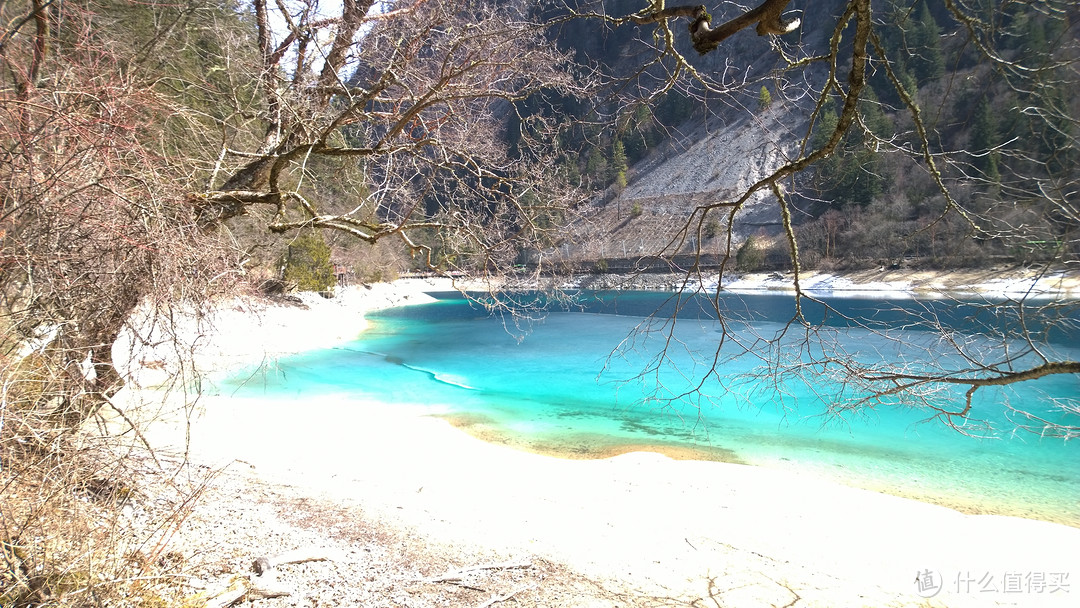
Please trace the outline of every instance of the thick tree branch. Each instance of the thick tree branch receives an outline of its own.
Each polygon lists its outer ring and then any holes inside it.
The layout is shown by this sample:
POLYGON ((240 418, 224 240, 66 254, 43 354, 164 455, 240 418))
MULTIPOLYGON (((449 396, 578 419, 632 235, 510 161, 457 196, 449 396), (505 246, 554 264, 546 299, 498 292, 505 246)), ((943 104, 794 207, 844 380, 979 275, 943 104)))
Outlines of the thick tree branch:
POLYGON ((259 204, 275 205, 280 207, 282 199, 281 192, 270 192, 246 190, 220 190, 202 193, 195 193, 188 196, 188 201, 195 209, 200 226, 206 228, 221 222, 244 214, 249 206, 259 204))
MULTIPOLYGON (((325 57, 323 67, 317 82, 319 89, 328 90, 339 80, 339 71, 342 67, 346 59, 346 53, 353 43, 357 32, 364 21, 364 17, 373 4, 375 0, 343 0, 342 18, 330 50, 325 57)), ((323 94, 320 100, 322 106, 329 102, 330 94, 323 94)))
POLYGON ((779 35, 788 33, 798 28, 801 23, 801 19, 785 20, 782 13, 791 0, 765 0, 761 5, 722 24, 715 29, 711 27, 712 18, 704 5, 663 8, 661 3, 654 3, 653 10, 633 15, 628 19, 637 24, 656 23, 679 17, 688 17, 693 20, 688 26, 694 48, 701 54, 706 54, 716 49, 721 42, 743 29, 755 24, 758 35, 779 35))
POLYGON ((952 384, 969 386, 974 388, 990 386, 1003 386, 1059 374, 1080 374, 1080 361, 1049 361, 1042 364, 1018 371, 1004 371, 995 375, 983 377, 953 376, 895 373, 883 373, 879 375, 869 374, 864 374, 867 379, 873 381, 885 381, 952 384))
POLYGON ((268 151, 281 137, 281 100, 275 82, 280 54, 274 52, 271 48, 271 30, 268 20, 266 4, 265 0, 254 0, 254 6, 256 15, 257 33, 257 41, 262 59, 262 71, 260 75, 260 81, 267 99, 267 123, 263 151, 268 151))

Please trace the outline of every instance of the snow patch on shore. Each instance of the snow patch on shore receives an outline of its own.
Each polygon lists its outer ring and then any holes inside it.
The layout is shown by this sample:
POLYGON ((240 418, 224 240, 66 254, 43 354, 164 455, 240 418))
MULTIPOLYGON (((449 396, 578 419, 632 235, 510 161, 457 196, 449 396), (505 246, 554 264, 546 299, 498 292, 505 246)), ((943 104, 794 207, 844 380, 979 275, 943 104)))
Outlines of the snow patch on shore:
MULTIPOLYGON (((1044 273, 1007 273, 990 276, 983 272, 896 272, 883 269, 850 274, 836 274, 812 271, 800 275, 799 286, 803 292, 812 295, 837 298, 850 297, 891 300, 916 298, 931 299, 971 296, 978 296, 994 299, 1034 300, 1055 299, 1075 299, 1080 297, 1080 280, 1075 273, 1058 272, 1044 273)), ((773 272, 741 275, 724 281, 723 289, 737 293, 774 292, 795 293, 794 274, 773 272)), ((715 289, 716 283, 704 287, 715 289)))

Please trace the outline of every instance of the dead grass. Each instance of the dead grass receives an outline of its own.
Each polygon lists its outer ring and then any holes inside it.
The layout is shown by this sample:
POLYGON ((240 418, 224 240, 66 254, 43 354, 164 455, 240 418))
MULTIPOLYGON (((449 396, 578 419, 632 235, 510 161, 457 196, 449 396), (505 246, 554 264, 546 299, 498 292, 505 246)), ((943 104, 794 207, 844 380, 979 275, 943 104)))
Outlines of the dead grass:
POLYGON ((0 436, 0 605, 13 608, 45 606, 173 606, 181 591, 177 586, 180 563, 169 554, 167 540, 183 521, 198 491, 174 484, 171 498, 150 502, 140 483, 155 467, 153 458, 120 449, 120 441, 49 425, 49 419, 38 417, 20 401, 3 401, 3 425, 0 436))

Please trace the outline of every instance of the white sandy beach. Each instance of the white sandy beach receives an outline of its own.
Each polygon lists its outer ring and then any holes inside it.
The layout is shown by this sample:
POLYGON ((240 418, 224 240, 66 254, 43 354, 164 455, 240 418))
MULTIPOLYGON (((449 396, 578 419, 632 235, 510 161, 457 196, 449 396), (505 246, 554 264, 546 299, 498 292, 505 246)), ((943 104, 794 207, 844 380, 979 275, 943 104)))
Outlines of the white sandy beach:
MULTIPOLYGON (((667 600, 653 605, 781 606, 1038 606, 1074 606, 1080 596, 1080 528, 1008 517, 967 515, 939 506, 842 486, 816 478, 763 468, 712 462, 677 461, 655 453, 634 453, 597 461, 563 460, 485 443, 423 412, 337 398, 268 402, 216 397, 201 400, 190 440, 193 461, 253 470, 259 479, 292 487, 315 498, 361 507, 369 516, 439 543, 487 548, 504 555, 552 560, 597 580, 618 581, 629 593, 667 600), (937 593, 920 589, 915 577, 929 570, 937 593)), ((239 302, 224 308, 213 337, 203 345, 199 361, 210 369, 349 340, 364 328, 362 313, 376 307, 424 301, 424 291, 450 287, 422 280, 402 280, 390 285, 354 288, 335 300, 309 300, 309 309, 269 307, 253 315, 252 305, 239 302)), ((154 443, 182 450, 180 428, 158 423, 149 436, 154 443)), ((149 386, 159 368, 138 376, 149 386)))

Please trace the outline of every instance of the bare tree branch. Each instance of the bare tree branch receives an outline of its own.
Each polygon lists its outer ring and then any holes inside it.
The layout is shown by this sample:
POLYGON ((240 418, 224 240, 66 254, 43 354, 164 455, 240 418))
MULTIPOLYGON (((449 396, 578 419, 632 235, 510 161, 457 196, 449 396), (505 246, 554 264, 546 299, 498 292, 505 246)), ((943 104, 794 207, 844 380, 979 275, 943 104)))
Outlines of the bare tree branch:
POLYGON ((801 19, 785 20, 782 13, 791 0, 765 0, 759 6, 723 23, 715 28, 711 27, 712 18, 704 5, 694 6, 663 7, 663 2, 653 2, 652 8, 628 17, 631 22, 641 25, 667 21, 672 18, 687 17, 693 19, 688 27, 694 48, 701 54, 706 54, 716 49, 720 43, 736 33, 755 24, 758 35, 780 35, 792 32, 800 26, 801 19))

